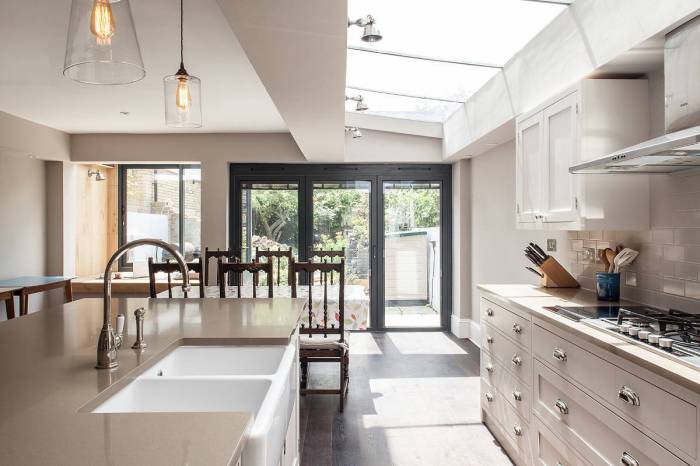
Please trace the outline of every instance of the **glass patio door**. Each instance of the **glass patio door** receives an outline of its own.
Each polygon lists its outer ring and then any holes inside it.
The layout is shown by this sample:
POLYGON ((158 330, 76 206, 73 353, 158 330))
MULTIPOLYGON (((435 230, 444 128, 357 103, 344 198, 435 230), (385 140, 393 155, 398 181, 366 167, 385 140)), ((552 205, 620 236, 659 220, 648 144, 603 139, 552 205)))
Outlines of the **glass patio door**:
MULTIPOLYGON (((368 181, 312 181, 311 207, 312 227, 311 250, 306 256, 311 257, 317 255, 313 251, 343 251, 345 255, 345 293, 353 304, 352 309, 346 309, 346 324, 349 329, 364 330, 370 326, 371 292, 371 211, 372 183, 368 181)), ((313 259, 337 262, 340 259, 318 256, 313 259)))
POLYGON ((383 197, 383 266, 384 326, 388 328, 429 328, 441 326, 441 269, 441 182, 391 181, 383 181, 382 185, 383 197))

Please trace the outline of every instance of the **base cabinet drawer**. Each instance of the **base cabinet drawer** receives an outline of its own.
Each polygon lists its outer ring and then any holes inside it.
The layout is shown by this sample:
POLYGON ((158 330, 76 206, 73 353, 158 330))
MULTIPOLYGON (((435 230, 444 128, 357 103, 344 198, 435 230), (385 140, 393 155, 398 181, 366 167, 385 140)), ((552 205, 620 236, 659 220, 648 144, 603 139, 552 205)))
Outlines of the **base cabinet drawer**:
POLYGON ((546 362, 563 375, 572 379, 587 389, 598 398, 606 403, 622 417, 638 423, 652 433, 694 458, 697 454, 698 442, 698 415, 696 406, 602 359, 596 355, 536 325, 533 331, 535 357, 546 362))
POLYGON ((531 353, 527 351, 509 339, 492 327, 484 323, 482 326, 482 349, 488 352, 495 359, 510 370, 514 375, 528 386, 532 384, 532 360, 531 353))
POLYGON ((535 460, 534 464, 537 466, 590 466, 590 464, 581 458, 575 450, 567 445, 558 438, 535 416, 533 416, 533 428, 534 432, 533 439, 533 443, 535 451, 535 460))
POLYGON ((686 464, 677 457, 556 373, 539 361, 534 362, 534 413, 559 438, 574 448, 594 466, 601 465, 646 466, 682 466, 686 464))
POLYGON ((531 459, 530 432, 528 422, 520 417, 513 408, 502 396, 499 392, 489 385, 482 378, 481 385, 481 404, 482 408, 490 418, 496 422, 497 427, 505 438, 499 440, 508 442, 510 449, 515 451, 521 461, 526 464, 531 464, 531 459))
POLYGON ((508 371, 488 353, 485 351, 481 351, 481 377, 489 383, 491 387, 494 387, 520 416, 526 420, 530 421, 531 405, 531 388, 508 371))
POLYGON ((523 346, 529 351, 531 351, 532 332, 530 320, 526 319, 519 315, 509 310, 486 299, 480 298, 480 309, 481 321, 497 329, 519 344, 523 346))

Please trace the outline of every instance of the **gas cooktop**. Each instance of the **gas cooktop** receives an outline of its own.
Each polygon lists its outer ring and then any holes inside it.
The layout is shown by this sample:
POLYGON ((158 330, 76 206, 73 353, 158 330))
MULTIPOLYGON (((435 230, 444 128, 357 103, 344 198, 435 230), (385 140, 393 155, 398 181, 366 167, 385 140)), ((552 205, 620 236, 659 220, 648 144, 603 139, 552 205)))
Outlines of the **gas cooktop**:
POLYGON ((671 309, 662 309, 645 306, 625 306, 612 305, 606 306, 572 307, 560 306, 552 307, 548 309, 561 315, 615 335, 625 340, 644 346, 653 351, 664 356, 674 359, 694 368, 700 368, 700 314, 693 314, 671 309))

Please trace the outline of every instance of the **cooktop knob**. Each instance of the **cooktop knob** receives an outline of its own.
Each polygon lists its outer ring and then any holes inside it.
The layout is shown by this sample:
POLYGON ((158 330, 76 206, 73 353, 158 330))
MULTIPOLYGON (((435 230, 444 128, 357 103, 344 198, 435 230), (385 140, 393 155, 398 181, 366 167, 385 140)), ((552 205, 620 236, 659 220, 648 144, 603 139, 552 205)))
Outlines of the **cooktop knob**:
POLYGON ((658 345, 660 337, 660 335, 658 334, 650 334, 648 337, 649 344, 650 343, 656 345, 658 345))
POLYGON ((674 339, 664 337, 660 337, 662 338, 659 338, 659 346, 663 348, 669 349, 672 348, 673 340, 674 339))
POLYGON ((638 327, 630 326, 628 330, 629 335, 635 337, 633 336, 637 336, 640 329, 638 327))
POLYGON ((641 340, 647 341, 651 333, 650 331, 646 330, 640 330, 638 333, 638 338, 641 340))
POLYGON ((631 328, 630 324, 621 324, 619 327, 620 332, 625 334, 629 333, 630 328, 631 328))

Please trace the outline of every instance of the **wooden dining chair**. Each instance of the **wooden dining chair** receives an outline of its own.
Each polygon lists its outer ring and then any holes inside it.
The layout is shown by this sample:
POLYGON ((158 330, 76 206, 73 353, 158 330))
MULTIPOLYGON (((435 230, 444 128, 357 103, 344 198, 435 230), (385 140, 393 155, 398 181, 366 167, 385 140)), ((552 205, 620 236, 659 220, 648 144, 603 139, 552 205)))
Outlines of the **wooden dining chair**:
MULTIPOLYGON (((338 250, 312 250, 311 258, 312 262, 315 258, 320 258, 322 262, 335 262, 337 258, 345 259, 345 248, 338 250)), ((330 275, 330 284, 333 285, 334 283, 334 277, 332 272, 330 275)))
POLYGON ((263 263, 255 262, 246 263, 240 262, 224 262, 220 257, 217 262, 219 293, 220 298, 226 298, 226 292, 227 274, 231 273, 236 277, 235 281, 237 289, 237 297, 241 298, 241 286, 244 271, 253 274, 252 298, 257 298, 257 290, 258 274, 263 271, 267 276, 268 298, 273 298, 272 262, 267 262, 263 263))
MULTIPOLYGON (((218 261, 219 258, 224 258, 230 262, 241 262, 241 258, 242 256, 240 248, 236 249, 229 249, 221 250, 218 248, 214 251, 205 246, 204 265, 204 269, 205 285, 209 285, 208 267, 210 262, 209 262, 212 258, 218 261)), ((218 273, 216 274, 217 281, 216 285, 219 285, 218 280, 218 273)))
MULTIPOLYGON (((156 285, 156 279, 155 274, 161 272, 166 273, 167 279, 168 297, 173 298, 172 289, 171 274, 174 273, 180 272, 180 265, 175 262, 154 262, 153 258, 149 257, 148 261, 149 275, 149 293, 151 298, 156 298, 158 293, 156 285)), ((203 299, 205 295, 204 290, 203 267, 201 256, 196 261, 187 263, 188 270, 193 271, 199 274, 199 297, 203 299)), ((183 292, 185 298, 187 298, 189 293, 183 292)))
MULTIPOLYGON (((344 320, 344 284, 345 280, 344 267, 344 258, 338 263, 299 262, 293 264, 294 276, 298 273, 306 273, 308 278, 308 314, 302 321, 300 329, 301 394, 327 394, 340 395, 340 409, 342 413, 349 386, 349 346, 345 337, 344 320), (315 362, 336 362, 340 364, 340 384, 338 389, 308 389, 308 364, 315 362), (328 297, 328 275, 334 272, 339 275, 338 314, 338 325, 329 322, 328 297), (322 318, 314 318, 313 299, 312 290, 315 272, 321 273, 321 282, 323 287, 322 318)), ((292 283, 292 297, 297 298, 297 284, 295 279, 292 283)))
POLYGON ((293 278, 292 279, 293 272, 292 268, 293 260, 293 253, 291 249, 287 250, 262 250, 258 247, 256 247, 255 256, 255 261, 260 263, 260 259, 264 257, 269 262, 273 264, 273 276, 274 274, 274 270, 275 258, 276 260, 277 268, 276 281, 274 275, 272 279, 278 287, 280 284, 282 259, 287 258, 287 266, 288 268, 287 273, 288 285, 291 285, 293 278))

